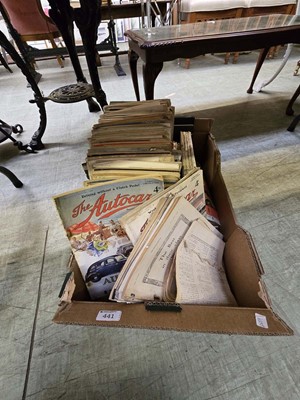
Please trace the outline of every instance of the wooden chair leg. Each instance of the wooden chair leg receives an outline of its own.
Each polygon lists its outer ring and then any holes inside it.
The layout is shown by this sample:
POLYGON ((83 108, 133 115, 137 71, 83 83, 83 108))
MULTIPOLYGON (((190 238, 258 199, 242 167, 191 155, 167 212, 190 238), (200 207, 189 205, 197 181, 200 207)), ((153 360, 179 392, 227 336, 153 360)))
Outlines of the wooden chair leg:
POLYGON ((227 64, 228 64, 231 54, 232 53, 228 52, 225 54, 224 63, 227 64))
POLYGON ((238 60, 239 56, 239 52, 235 52, 233 56, 233 62, 232 60, 233 64, 236 64, 238 60))
POLYGON ((271 47, 267 56, 268 59, 273 59, 275 55, 276 47, 274 46, 272 47, 271 47))
POLYGON ((282 47, 279 45, 277 46, 275 46, 274 51, 274 57, 277 57, 280 49, 282 47))
MULTIPOLYGON (((64 66, 64 62, 61 56, 57 56, 57 60, 61 68, 65 67, 64 66)), ((59 46, 57 46, 55 41, 53 37, 52 37, 50 38, 49 39, 49 40, 53 48, 57 48, 59 46)))
POLYGON ((227 52, 225 56, 224 63, 227 64, 228 64, 231 54, 233 56, 232 63, 235 64, 237 63, 239 55, 239 52, 235 52, 233 53, 227 52))
POLYGON ((188 69, 190 68, 190 61, 191 61, 189 58, 185 60, 185 68, 188 69))

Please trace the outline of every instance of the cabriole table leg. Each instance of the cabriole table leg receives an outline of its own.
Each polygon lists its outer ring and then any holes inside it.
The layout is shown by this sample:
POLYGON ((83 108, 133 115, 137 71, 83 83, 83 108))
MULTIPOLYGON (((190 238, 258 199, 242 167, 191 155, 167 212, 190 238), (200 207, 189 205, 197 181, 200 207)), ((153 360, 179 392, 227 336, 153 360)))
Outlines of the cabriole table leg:
POLYGON ((150 100, 154 99, 154 87, 155 81, 157 77, 161 71, 163 67, 163 63, 162 62, 160 63, 145 63, 143 66, 143 74, 144 86, 145 96, 146 100, 150 100))
POLYGON ((133 84, 136 97, 137 100, 140 101, 140 97, 138 80, 137 75, 137 62, 139 58, 138 54, 133 51, 134 50, 129 49, 128 54, 128 58, 131 74, 131 76, 133 84))

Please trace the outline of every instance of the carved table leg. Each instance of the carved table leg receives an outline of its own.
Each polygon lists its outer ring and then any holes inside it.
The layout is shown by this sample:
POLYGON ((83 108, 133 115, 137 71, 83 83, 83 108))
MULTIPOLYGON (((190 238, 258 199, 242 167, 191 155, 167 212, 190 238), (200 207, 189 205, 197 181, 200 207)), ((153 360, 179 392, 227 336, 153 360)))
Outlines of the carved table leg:
POLYGON ((154 87, 155 81, 157 77, 161 71, 163 67, 163 63, 162 62, 160 63, 145 63, 143 66, 143 74, 144 86, 145 96, 146 100, 150 100, 154 99, 154 87))
POLYGON ((282 62, 279 67, 272 76, 268 79, 257 83, 254 89, 256 92, 260 92, 263 88, 271 83, 279 74, 282 70, 286 64, 288 60, 292 50, 293 46, 293 44, 288 44, 286 51, 283 58, 282 62))
MULTIPOLYGON (((74 31, 74 25, 73 23, 74 19, 73 10, 69 3, 69 0, 48 0, 50 7, 49 11, 49 15, 56 25, 60 31, 69 54, 76 76, 78 82, 82 82, 87 83, 87 81, 83 74, 79 59, 77 54, 75 46, 74 31)), ((99 105, 90 97, 87 101, 89 107, 89 111, 94 112, 100 110, 99 105)))
POLYGON ((129 64, 131 73, 131 76, 137 101, 140 101, 140 97, 138 80, 137 75, 137 62, 139 58, 138 54, 133 51, 134 50, 129 50, 128 55, 129 64))
POLYGON ((269 51, 269 48, 265 48, 261 50, 261 51, 258 58, 253 76, 250 86, 247 91, 249 94, 253 93, 253 87, 256 79, 262 66, 265 59, 269 51))
POLYGON ((97 31, 101 20, 101 1, 97 0, 85 0, 78 9, 74 9, 74 19, 81 35, 90 76, 95 93, 97 99, 102 108, 107 105, 106 96, 101 86, 97 67, 96 54, 97 31))

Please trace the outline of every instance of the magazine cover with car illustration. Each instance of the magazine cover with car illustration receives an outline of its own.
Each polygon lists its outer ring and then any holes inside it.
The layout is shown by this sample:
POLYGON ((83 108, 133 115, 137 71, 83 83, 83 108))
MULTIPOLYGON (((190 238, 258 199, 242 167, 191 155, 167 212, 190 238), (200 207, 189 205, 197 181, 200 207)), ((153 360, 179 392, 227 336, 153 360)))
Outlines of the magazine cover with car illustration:
POLYGON ((107 299, 121 269, 125 263, 133 247, 131 242, 117 219, 133 208, 149 200, 151 196, 164 189, 162 177, 122 179, 99 184, 91 187, 76 190, 61 194, 53 197, 57 209, 75 257, 92 300, 107 299))

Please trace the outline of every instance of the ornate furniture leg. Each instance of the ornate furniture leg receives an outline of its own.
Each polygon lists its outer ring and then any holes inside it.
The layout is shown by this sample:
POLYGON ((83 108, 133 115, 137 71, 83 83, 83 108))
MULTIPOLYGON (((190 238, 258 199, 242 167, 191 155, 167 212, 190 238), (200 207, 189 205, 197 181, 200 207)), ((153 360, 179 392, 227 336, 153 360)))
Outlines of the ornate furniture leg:
POLYGON ((129 65, 130 67, 132 80, 136 97, 137 100, 140 101, 140 97, 138 80, 137 75, 137 62, 139 58, 138 54, 133 51, 134 50, 129 50, 128 55, 129 65))
POLYGON ((266 57, 269 51, 269 48, 265 48, 263 49, 262 49, 259 55, 256 65, 252 80, 250 84, 250 86, 247 91, 249 94, 253 93, 253 86, 261 68, 266 57))
POLYGON ((101 86, 97 67, 96 54, 97 31, 101 20, 101 0, 86 0, 81 2, 81 7, 73 10, 74 12, 74 19, 82 38, 83 45, 85 50, 85 54, 91 79, 95 93, 96 98, 102 108, 107 105, 106 96, 101 86))
POLYGON ((279 74, 286 64, 291 53, 293 46, 293 44, 289 44, 286 51, 283 59, 281 64, 278 69, 270 79, 268 80, 263 81, 257 84, 254 89, 256 92, 260 92, 262 89, 264 87, 270 84, 279 74))
MULTIPOLYGON (((51 18, 55 23, 61 33, 70 57, 73 67, 74 71, 76 75, 77 82, 87 83, 86 79, 83 74, 83 73, 76 50, 75 46, 74 31, 74 27, 73 23, 74 19, 73 10, 69 3, 69 0, 49 0, 49 4, 51 8, 49 10, 49 14, 51 18)), ((92 112, 99 111, 100 109, 99 105, 91 97, 85 100, 88 102, 89 110, 92 112)))
POLYGON ((47 120, 45 106, 44 102, 43 97, 35 80, 27 66, 27 65, 9 41, 4 34, 0 30, 0 41, 1 45, 5 50, 11 57, 16 64, 21 70, 23 74, 26 78, 28 83, 32 89, 34 93, 34 100, 30 101, 36 103, 38 107, 40 115, 40 122, 39 127, 32 137, 29 145, 31 149, 35 150, 39 150, 44 148, 42 141, 42 137, 44 133, 46 128, 46 124, 47 120))
POLYGON ((145 96, 146 100, 150 100, 154 99, 154 87, 155 81, 157 77, 161 71, 163 67, 163 63, 162 62, 160 63, 145 63, 143 66, 143 74, 144 86, 145 96))

